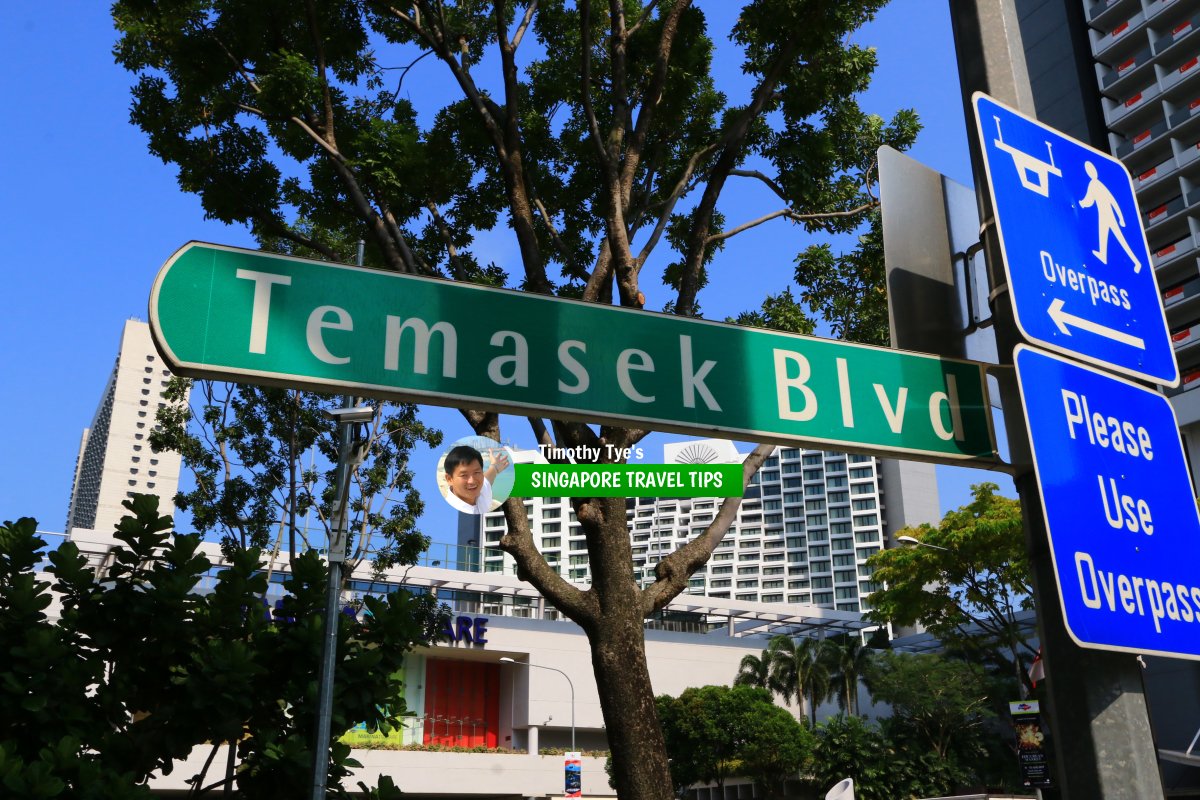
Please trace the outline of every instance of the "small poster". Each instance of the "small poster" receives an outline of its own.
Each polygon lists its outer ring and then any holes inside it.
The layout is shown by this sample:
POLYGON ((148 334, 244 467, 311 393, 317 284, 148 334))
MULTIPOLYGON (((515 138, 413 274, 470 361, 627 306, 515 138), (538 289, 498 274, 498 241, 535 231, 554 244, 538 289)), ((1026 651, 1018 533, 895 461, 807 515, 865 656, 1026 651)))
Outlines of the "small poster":
POLYGON ((1010 702, 1010 712, 1016 734, 1018 756, 1023 785, 1033 787, 1045 787, 1051 785, 1049 762, 1044 747, 1044 734, 1041 723, 1039 702, 1034 700, 1010 702))
POLYGON ((565 756, 565 779, 564 798, 582 798, 581 775, 581 752, 567 752, 565 756))

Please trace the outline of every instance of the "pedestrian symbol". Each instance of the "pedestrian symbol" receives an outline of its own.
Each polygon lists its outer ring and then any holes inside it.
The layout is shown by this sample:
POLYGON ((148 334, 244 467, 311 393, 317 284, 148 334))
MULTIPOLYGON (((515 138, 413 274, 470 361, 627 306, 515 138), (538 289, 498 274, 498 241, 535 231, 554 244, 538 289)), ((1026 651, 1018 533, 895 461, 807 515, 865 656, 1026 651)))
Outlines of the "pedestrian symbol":
POLYGON ((1093 250, 1093 254, 1097 256, 1103 264, 1108 264, 1107 252, 1110 235, 1115 235, 1119 243, 1133 262, 1135 273, 1140 272, 1141 263, 1130 247, 1122 230, 1126 223, 1118 203, 1112 193, 1099 178, 1095 165, 1090 161, 1085 161, 1084 168, 1090 179, 1086 194, 1080 201, 1080 206, 1084 208, 1096 207, 1099 226, 1099 250, 1093 250))
POLYGON ((1122 162, 1072 139, 979 93, 974 98, 979 139, 984 158, 998 236, 1018 329, 1027 341, 1130 376, 1176 386, 1179 374, 1153 269, 1141 269, 1151 262, 1131 179, 1122 162))

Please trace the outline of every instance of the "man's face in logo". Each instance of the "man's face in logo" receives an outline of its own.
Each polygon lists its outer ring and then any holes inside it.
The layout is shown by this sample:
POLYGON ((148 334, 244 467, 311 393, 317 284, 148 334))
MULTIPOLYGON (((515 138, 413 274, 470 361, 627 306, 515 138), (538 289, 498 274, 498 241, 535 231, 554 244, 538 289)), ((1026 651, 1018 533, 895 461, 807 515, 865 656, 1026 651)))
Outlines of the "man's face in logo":
POLYGON ((473 506, 478 499, 483 487, 484 475, 482 463, 478 461, 474 461, 464 464, 460 464, 451 472, 446 472, 446 479, 452 493, 460 499, 473 506))

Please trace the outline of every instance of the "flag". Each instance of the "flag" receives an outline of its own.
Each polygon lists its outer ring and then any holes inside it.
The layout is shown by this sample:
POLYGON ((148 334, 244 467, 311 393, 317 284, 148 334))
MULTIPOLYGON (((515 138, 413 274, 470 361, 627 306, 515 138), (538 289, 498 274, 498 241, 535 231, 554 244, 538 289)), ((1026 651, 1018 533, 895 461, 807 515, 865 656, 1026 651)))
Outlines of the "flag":
POLYGON ((1042 659, 1042 654, 1040 646, 1028 672, 1033 687, 1036 688, 1038 682, 1045 679, 1045 670, 1044 663, 1042 659))

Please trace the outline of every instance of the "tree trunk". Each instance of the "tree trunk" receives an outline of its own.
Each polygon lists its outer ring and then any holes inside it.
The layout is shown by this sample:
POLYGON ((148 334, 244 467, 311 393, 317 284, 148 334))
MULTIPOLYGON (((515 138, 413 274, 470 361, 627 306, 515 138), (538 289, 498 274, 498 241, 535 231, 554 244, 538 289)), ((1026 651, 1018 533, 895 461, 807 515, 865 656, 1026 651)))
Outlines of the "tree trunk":
POLYGON ((620 800, 672 800, 673 792, 662 732, 659 722, 645 654, 643 624, 636 603, 630 603, 625 613, 607 615, 590 639, 594 670, 603 711, 607 736, 612 754, 613 780, 620 800))
POLYGON ((580 509, 581 522, 588 537, 593 581, 591 586, 601 613, 580 622, 588 632, 595 676, 611 753, 613 782, 621 800, 673 800, 673 788, 645 652, 642 592, 634 582, 624 497, 591 500, 592 509, 580 509))

